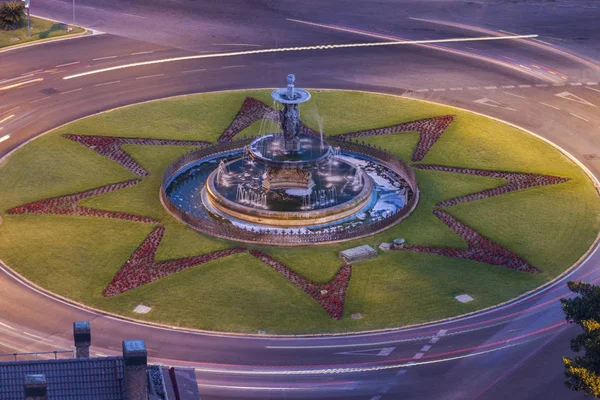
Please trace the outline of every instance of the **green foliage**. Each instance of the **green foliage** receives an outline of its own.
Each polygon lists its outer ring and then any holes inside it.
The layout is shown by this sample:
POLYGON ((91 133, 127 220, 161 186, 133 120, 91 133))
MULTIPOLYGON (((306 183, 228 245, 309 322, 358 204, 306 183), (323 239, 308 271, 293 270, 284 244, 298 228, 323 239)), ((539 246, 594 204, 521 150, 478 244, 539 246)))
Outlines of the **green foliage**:
POLYGON ((12 1, 8 2, 4 2, 0 4, 0 29, 8 30, 19 28, 25 16, 25 7, 23 2, 19 1, 12 1))
POLYGON ((573 351, 578 353, 584 351, 584 356, 577 356, 573 359, 563 357, 566 379, 565 386, 572 390, 582 392, 587 396, 593 396, 600 399, 600 287, 583 282, 576 282, 570 281, 568 285, 571 291, 581 295, 578 297, 561 299, 562 306, 566 320, 570 323, 577 323, 584 331, 571 340, 570 346, 573 351))

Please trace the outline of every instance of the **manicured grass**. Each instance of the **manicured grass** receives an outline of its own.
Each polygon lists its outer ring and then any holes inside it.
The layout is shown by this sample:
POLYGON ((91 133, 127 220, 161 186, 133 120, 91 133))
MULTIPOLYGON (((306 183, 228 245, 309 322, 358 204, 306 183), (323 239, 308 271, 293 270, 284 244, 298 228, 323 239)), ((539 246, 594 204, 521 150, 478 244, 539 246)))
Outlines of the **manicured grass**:
POLYGON ((31 17, 31 36, 28 38, 27 31, 27 19, 25 18, 21 27, 10 31, 0 30, 0 48, 41 40, 60 37, 60 36, 75 35, 83 33, 86 29, 76 26, 68 25, 44 19, 43 18, 31 17), (68 27, 72 28, 71 32, 66 31, 68 27), (18 38, 20 40, 14 40, 14 38, 18 38))
MULTIPOLYGON (((215 141, 235 116, 245 97, 254 96, 270 105, 269 90, 196 95, 128 107, 75 122, 41 137, 15 153, 0 166, 0 258, 23 275, 54 292, 102 309, 150 321, 212 330, 246 332, 289 333, 337 332, 392 327, 461 314, 502 302, 546 282, 573 264, 593 242, 599 227, 597 218, 600 208, 596 191, 584 172, 554 148, 518 130, 481 117, 447 107, 381 95, 338 91, 312 91, 313 99, 301 109, 303 120, 316 130, 318 115, 324 116, 325 133, 339 134, 449 114, 457 115, 454 122, 426 156, 422 163, 557 175, 572 178, 568 183, 531 189, 450 207, 447 211, 541 269, 541 274, 531 275, 481 263, 408 252, 380 253, 379 258, 355 264, 347 294, 344 319, 334 322, 317 303, 271 269, 245 253, 204 264, 108 299, 100 293, 150 231, 153 225, 89 217, 5 215, 8 208, 31 201, 72 193, 136 177, 127 170, 83 146, 59 136, 65 133, 215 141), (131 311, 139 303, 154 307, 150 313, 141 317, 131 311), (468 293, 476 300, 465 305, 453 300, 453 295, 468 293), (363 319, 350 319, 351 313, 362 313, 363 319)), ((431 214, 436 202, 505 184, 504 180, 416 169, 421 195, 419 206, 405 221, 373 237, 335 245, 294 248, 259 247, 263 251, 288 265, 293 270, 316 282, 329 282, 343 262, 336 256, 340 250, 365 243, 373 246, 403 236, 409 243, 435 246, 466 247, 466 243, 431 214)), ((81 205, 100 209, 129 212, 158 218, 167 230, 157 253, 158 260, 184 257, 239 245, 200 234, 175 221, 162 207, 157 197, 163 172, 172 161, 191 148, 128 145, 124 148, 150 173, 139 185, 84 200, 81 205)), ((418 137, 416 133, 364 138, 409 161, 418 137)), ((260 124, 255 123, 241 135, 259 132, 260 124)))

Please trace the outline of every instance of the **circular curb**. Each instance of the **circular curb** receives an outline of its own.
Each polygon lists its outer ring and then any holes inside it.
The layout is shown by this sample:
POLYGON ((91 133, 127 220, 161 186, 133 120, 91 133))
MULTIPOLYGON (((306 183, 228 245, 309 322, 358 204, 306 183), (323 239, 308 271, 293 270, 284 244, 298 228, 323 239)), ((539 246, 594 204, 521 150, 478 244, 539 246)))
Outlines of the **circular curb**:
MULTIPOLYGON (((0 269, 22 284, 54 300, 79 309, 137 325, 143 325, 166 330, 185 332, 194 334, 221 337, 235 337, 253 339, 330 337, 351 336, 364 336, 414 330, 430 326, 441 325, 472 318, 498 310, 523 301, 552 287, 571 274, 599 248, 600 236, 600 231, 591 246, 573 265, 551 280, 516 297, 501 303, 471 312, 443 319, 400 327, 350 332, 313 334, 282 335, 274 334, 257 334, 213 331, 173 326, 149 321, 144 321, 97 309, 64 297, 41 287, 18 273, 0 260, 0 269)), ((360 90, 309 88, 311 90, 325 91, 354 92, 395 97, 437 105, 445 106, 491 119, 520 130, 537 138, 552 146, 581 168, 592 182, 597 190, 600 197, 600 182, 592 172, 575 157, 558 145, 543 137, 524 128, 501 119, 452 105, 398 95, 360 90)), ((272 88, 245 88, 247 89, 223 90, 170 96, 121 106, 91 114, 60 125, 30 139, 10 151, 0 159, 0 165, 12 154, 34 140, 40 137, 67 125, 84 119, 128 107, 159 101, 198 95, 202 94, 236 92, 255 90, 267 90, 272 88)))

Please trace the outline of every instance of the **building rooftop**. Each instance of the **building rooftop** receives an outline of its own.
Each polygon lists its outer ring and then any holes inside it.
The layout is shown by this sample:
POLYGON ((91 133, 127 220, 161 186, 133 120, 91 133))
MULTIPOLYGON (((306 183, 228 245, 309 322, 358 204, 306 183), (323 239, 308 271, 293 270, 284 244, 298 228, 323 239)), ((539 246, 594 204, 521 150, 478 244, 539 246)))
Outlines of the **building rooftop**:
POLYGON ((24 400, 24 381, 26 375, 35 374, 44 374, 47 382, 47 400, 125 400, 126 396, 124 382, 123 357, 104 357, 100 358, 76 359, 42 360, 4 362, 0 363, 0 400, 24 400))

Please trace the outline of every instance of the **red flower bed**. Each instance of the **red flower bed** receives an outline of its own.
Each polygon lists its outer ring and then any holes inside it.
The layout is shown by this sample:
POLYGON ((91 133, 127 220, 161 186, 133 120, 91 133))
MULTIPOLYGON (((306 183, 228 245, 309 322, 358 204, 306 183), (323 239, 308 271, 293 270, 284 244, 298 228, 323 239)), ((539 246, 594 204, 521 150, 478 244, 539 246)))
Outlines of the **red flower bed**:
POLYGON ((136 250, 113 278, 102 294, 106 297, 110 297, 151 282, 163 277, 179 272, 197 265, 215 260, 219 258, 242 252, 246 250, 245 248, 232 248, 180 259, 164 261, 159 262, 155 261, 155 254, 163 237, 165 228, 161 226, 154 229, 136 250))
POLYGON ((412 156, 412 161, 416 162, 422 160, 430 149, 453 121, 455 116, 448 115, 440 117, 432 118, 405 123, 388 127, 350 133, 339 135, 335 137, 345 140, 362 137, 384 135, 396 133, 416 131, 420 133, 420 138, 412 156))
POLYGON ((449 167, 434 165, 414 165, 414 167, 420 169, 466 174, 496 178, 501 178, 509 181, 506 185, 459 197, 439 202, 436 206, 443 207, 447 207, 456 205, 462 203, 500 195, 515 191, 522 190, 534 187, 564 183, 570 180, 570 178, 566 178, 554 176, 526 173, 516 173, 496 171, 449 167))
POLYGON ((209 144, 209 142, 201 141, 187 141, 159 139, 129 138, 98 136, 91 136, 70 134, 66 134, 62 137, 75 141, 112 160, 139 176, 147 176, 148 174, 132 157, 122 150, 121 146, 127 144, 161 146, 200 146, 209 144))
POLYGON ((538 269, 531 265, 521 258, 486 237, 481 235, 470 227, 444 211, 435 209, 433 212, 440 220, 466 241, 468 245, 468 250, 442 247, 405 245, 400 247, 395 247, 394 250, 419 252, 475 261, 502 266, 524 272, 533 273, 539 273, 538 269))
POLYGON ((218 140, 218 143, 227 142, 231 140, 236 135, 243 130, 247 128, 255 122, 262 119, 279 120, 279 116, 276 111, 255 98, 247 97, 234 119, 226 130, 221 135, 218 140))
POLYGON ((138 222, 151 223, 159 223, 155 219, 148 217, 125 213, 97 210, 85 207, 81 207, 77 205, 83 199, 114 191, 135 185, 142 180, 130 180, 123 182, 117 183, 104 186, 94 189, 69 195, 36 201, 12 208, 7 210, 7 214, 54 214, 84 216, 90 216, 120 219, 138 222))
POLYGON ((349 283, 352 271, 352 266, 347 264, 341 266, 335 277, 329 282, 325 284, 321 284, 315 283, 290 270, 287 266, 277 261, 268 255, 257 250, 250 250, 250 254, 269 266, 275 270, 318 302, 329 314, 334 319, 338 320, 342 318, 346 290, 349 283))

